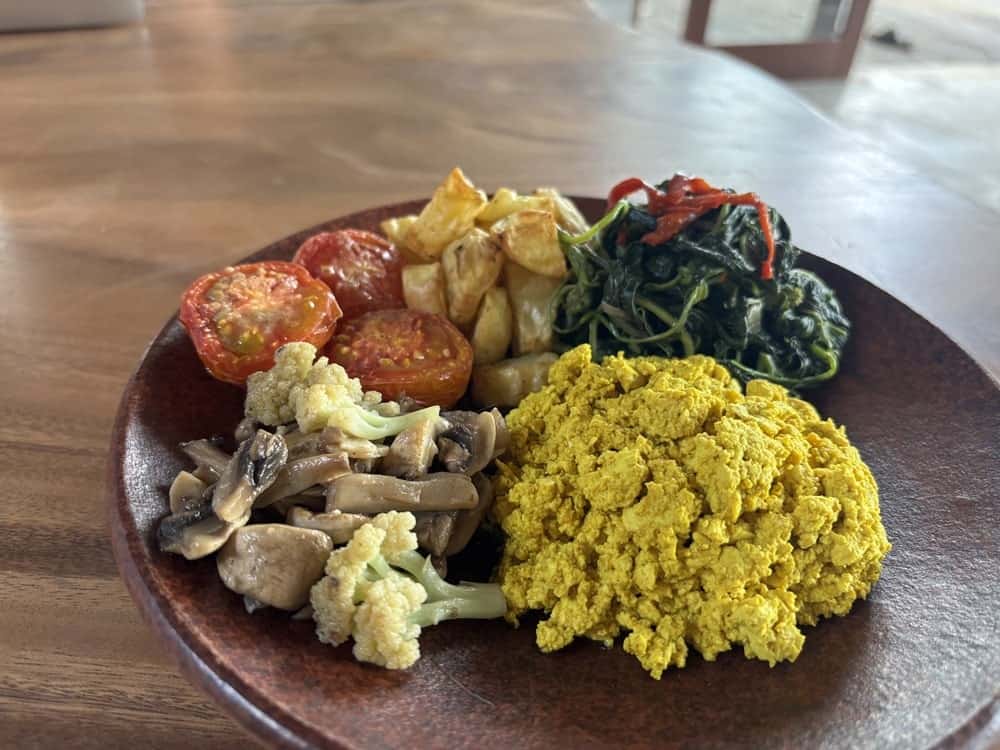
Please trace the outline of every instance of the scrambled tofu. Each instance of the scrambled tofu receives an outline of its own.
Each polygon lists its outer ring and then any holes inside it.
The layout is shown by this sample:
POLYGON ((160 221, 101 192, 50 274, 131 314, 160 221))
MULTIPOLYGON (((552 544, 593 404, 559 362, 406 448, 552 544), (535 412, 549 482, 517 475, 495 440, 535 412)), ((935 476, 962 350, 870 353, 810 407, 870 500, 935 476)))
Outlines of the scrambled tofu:
POLYGON ((508 537, 499 573, 512 622, 523 612, 540 609, 548 615, 536 626, 537 645, 544 651, 556 651, 581 636, 610 645, 624 633, 623 648, 658 680, 668 667, 684 667, 691 646, 711 662, 722 652, 741 645, 746 657, 775 662, 795 659, 805 643, 801 628, 827 616, 847 614, 856 599, 867 597, 890 547, 881 521, 876 482, 843 430, 779 386, 761 380, 749 383, 745 396, 725 368, 707 356, 680 359, 608 357, 602 364, 592 364, 590 347, 585 344, 563 355, 550 371, 548 387, 527 397, 507 418, 513 440, 507 459, 500 464, 496 513, 508 537))

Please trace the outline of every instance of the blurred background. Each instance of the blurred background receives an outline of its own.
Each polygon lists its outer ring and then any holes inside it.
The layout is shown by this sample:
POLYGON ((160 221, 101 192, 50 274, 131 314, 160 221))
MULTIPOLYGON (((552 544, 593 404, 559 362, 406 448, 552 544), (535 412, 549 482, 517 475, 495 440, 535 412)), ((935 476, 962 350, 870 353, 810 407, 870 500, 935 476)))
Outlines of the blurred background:
MULTIPOLYGON (((916 165, 943 185, 982 205, 1000 211, 1000 138, 995 125, 1000 119, 1000 3, 996 0, 870 0, 865 11, 849 73, 809 77, 809 59, 785 63, 788 84, 818 109, 898 159, 916 165)), ((799 45, 840 33, 851 11, 851 0, 711 0, 704 42, 712 46, 774 46, 766 61, 780 68, 799 45)), ((690 7, 699 5, 698 0, 587 0, 595 12, 610 21, 673 39, 684 37, 690 7)))
MULTIPOLYGON (((667 45, 682 39, 722 49, 786 79, 789 85, 816 108, 901 161, 917 166, 943 185, 988 208, 1000 211, 1000 138, 990 124, 1000 121, 1000 4, 997 0, 581 0, 580 10, 626 28, 660 36, 667 45)), ((41 29, 141 23, 145 12, 156 16, 191 2, 179 0, 0 0, 0 29, 41 29)), ((325 0, 285 0, 288 6, 322 5, 325 0)), ((203 0, 199 5, 234 5, 231 0, 203 0)))

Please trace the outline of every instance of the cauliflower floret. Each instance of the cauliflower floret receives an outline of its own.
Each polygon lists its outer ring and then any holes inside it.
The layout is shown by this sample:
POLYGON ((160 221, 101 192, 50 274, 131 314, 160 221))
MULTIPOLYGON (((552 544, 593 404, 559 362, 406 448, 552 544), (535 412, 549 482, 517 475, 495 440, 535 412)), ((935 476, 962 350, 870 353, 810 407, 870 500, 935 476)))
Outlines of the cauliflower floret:
POLYGON ((413 518, 412 514, 407 512, 389 511, 375 517, 371 523, 385 532, 385 536, 381 549, 382 553, 386 560, 393 564, 406 553, 417 550, 418 546, 418 541, 414 530, 414 523, 407 516, 413 518))
POLYGON ((429 559, 416 552, 415 517, 411 512, 388 512, 377 516, 356 531, 347 546, 332 553, 326 568, 327 575, 313 586, 310 594, 317 634, 321 641, 338 646, 353 636, 355 658, 392 669, 402 669, 411 666, 420 656, 418 639, 422 628, 450 619, 465 618, 493 619, 505 615, 506 605, 498 584, 465 584, 455 587, 439 577, 429 559))
POLYGON ((414 423, 439 417, 440 409, 436 405, 401 415, 398 403, 381 401, 381 394, 376 391, 364 391, 358 379, 349 377, 343 367, 322 356, 315 360, 316 348, 305 342, 291 342, 276 350, 274 366, 270 370, 252 374, 247 381, 245 415, 263 424, 277 425, 295 421, 303 432, 319 431, 328 426, 339 427, 349 435, 370 440, 378 440, 397 434, 414 423))
POLYGON ((369 564, 379 556, 387 532, 371 524, 366 524, 355 531, 349 543, 331 553, 325 568, 326 576, 312 586, 310 598, 314 611, 314 618, 317 625, 317 635, 322 642, 338 646, 351 636, 354 616, 356 611, 355 597, 364 586, 363 576, 369 564))
POLYGON ((427 592, 419 583, 401 575, 395 575, 375 582, 369 587, 364 601, 358 608, 355 618, 355 642, 353 653, 356 659, 392 669, 404 669, 411 666, 420 658, 419 638, 422 628, 409 618, 417 613, 427 597, 427 592))
POLYGON ((245 415, 267 425, 276 425, 292 422, 295 418, 295 408, 290 399, 290 394, 293 387, 300 386, 307 378, 312 368, 317 349, 312 345, 304 342, 293 342, 280 347, 275 353, 275 364, 270 370, 253 373, 247 379, 247 393, 245 403, 245 415))

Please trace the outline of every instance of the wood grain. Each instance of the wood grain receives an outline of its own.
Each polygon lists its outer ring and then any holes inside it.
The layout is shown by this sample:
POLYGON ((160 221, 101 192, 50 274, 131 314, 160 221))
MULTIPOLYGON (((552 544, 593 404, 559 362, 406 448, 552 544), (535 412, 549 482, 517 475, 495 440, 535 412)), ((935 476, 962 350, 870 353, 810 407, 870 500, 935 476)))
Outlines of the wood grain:
POLYGON ((108 542, 101 486, 108 436, 120 391, 148 341, 176 306, 178 295, 192 277, 303 227, 361 207, 426 195, 449 167, 460 163, 481 186, 554 184, 570 192, 601 195, 614 180, 633 173, 656 179, 680 168, 741 189, 755 189, 786 214, 801 245, 863 274, 931 318, 997 376, 1000 372, 1000 300, 991 288, 1000 275, 1000 218, 942 190, 816 115, 778 83, 736 62, 603 24, 577 1, 478 3, 467 0, 379 0, 370 3, 179 0, 153 3, 143 26, 97 31, 0 35, 0 430, 0 569, 5 584, 0 588, 0 747, 184 746, 246 744, 242 732, 185 684, 140 620, 116 577, 108 542))

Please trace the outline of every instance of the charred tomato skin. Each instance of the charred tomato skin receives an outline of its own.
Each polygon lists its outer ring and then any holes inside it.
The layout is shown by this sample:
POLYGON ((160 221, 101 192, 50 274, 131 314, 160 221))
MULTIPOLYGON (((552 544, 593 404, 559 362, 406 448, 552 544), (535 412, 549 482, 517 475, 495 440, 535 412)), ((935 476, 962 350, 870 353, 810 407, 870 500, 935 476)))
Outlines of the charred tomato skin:
POLYGON ((293 262, 303 265, 316 277, 328 285, 334 293, 347 320, 371 311, 404 307, 402 280, 403 259, 395 246, 383 237, 364 230, 345 229, 316 234, 304 241, 295 254, 293 262))
POLYGON ((250 374, 273 367, 275 351, 282 345, 292 341, 303 341, 321 348, 328 342, 342 313, 335 297, 327 285, 312 276, 304 266, 282 261, 267 261, 227 267, 196 279, 182 295, 179 318, 191 338, 199 358, 212 376, 224 382, 243 385, 250 374))
POLYGON ((405 396, 423 405, 438 405, 446 408, 454 405, 465 392, 471 375, 473 355, 472 348, 463 334, 446 318, 434 314, 405 309, 393 309, 370 312, 343 323, 328 345, 326 353, 330 360, 343 366, 350 376, 358 378, 366 389, 379 391, 387 401, 405 396))

